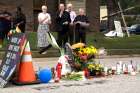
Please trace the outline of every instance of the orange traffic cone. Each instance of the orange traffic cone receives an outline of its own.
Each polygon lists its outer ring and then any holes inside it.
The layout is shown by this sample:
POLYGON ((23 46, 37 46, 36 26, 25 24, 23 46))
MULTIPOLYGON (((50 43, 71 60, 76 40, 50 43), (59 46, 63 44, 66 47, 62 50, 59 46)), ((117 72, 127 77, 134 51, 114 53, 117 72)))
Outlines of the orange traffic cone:
POLYGON ((30 83, 31 81, 31 83, 36 81, 35 71, 34 71, 32 62, 32 58, 30 48, 29 42, 28 41, 23 52, 23 54, 21 62, 19 68, 19 73, 18 82, 25 83, 30 83))

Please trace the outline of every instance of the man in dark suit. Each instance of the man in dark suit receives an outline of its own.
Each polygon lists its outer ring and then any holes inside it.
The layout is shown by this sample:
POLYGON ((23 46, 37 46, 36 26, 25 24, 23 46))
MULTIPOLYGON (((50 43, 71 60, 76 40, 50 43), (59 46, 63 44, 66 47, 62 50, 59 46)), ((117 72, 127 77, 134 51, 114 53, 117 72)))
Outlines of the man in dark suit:
POLYGON ((77 16, 74 21, 75 27, 76 40, 76 44, 77 43, 81 42, 86 44, 86 28, 90 27, 89 26, 89 22, 88 18, 85 14, 85 13, 84 9, 80 8, 79 10, 79 14, 77 16))
POLYGON ((70 16, 70 15, 66 10, 65 12, 65 8, 64 4, 60 4, 59 6, 59 10, 56 17, 57 28, 58 32, 58 42, 59 46, 64 47, 65 43, 68 42, 68 37, 69 25, 71 21, 70 16))

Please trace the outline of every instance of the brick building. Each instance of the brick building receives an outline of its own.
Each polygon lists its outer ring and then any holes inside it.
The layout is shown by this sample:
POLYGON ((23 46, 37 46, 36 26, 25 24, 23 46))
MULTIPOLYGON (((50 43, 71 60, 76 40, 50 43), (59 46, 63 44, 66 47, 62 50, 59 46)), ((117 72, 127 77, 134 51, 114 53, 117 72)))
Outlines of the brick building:
POLYGON ((32 0, 0 0, 0 10, 4 8, 6 8, 7 11, 13 14, 15 13, 17 5, 18 6, 22 6, 23 8, 24 13, 26 14, 27 20, 27 30, 32 30, 33 26, 33 10, 32 12, 33 8, 33 4, 32 0))
POLYGON ((55 30, 55 19, 54 21, 55 17, 55 14, 58 9, 59 2, 60 3, 64 3, 66 4, 70 2, 71 3, 74 5, 74 10, 77 12, 78 9, 82 7, 83 8, 86 10, 87 15, 89 18, 91 24, 90 26, 90 30, 93 31, 93 30, 95 31, 99 31, 100 19, 100 4, 99 0, 1 0, 0 3, 0 9, 4 8, 8 8, 6 9, 13 14, 15 12, 16 6, 22 6, 23 8, 24 13, 26 14, 27 20, 27 30, 30 31, 36 31, 37 27, 37 14, 41 11, 41 7, 43 4, 47 4, 48 8, 48 12, 51 14, 53 23, 52 28, 54 32, 55 30))

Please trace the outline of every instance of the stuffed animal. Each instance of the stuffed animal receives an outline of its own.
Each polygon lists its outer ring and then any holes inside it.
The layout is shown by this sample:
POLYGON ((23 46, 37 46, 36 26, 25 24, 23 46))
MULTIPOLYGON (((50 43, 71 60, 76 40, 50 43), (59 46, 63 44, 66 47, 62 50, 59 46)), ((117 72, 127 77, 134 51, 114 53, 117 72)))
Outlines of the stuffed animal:
POLYGON ((58 61, 58 63, 61 63, 62 65, 61 75, 66 75, 67 73, 71 73, 71 67, 69 63, 68 62, 68 58, 69 60, 68 55, 64 55, 60 56, 60 57, 58 61))

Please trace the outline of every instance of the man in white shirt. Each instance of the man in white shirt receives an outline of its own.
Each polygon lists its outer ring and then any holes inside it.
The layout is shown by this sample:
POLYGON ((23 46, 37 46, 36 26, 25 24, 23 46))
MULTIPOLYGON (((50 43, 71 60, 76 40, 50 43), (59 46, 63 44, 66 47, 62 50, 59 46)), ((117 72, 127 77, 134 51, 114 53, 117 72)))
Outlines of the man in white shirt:
POLYGON ((74 42, 74 33, 73 22, 76 16, 75 10, 74 12, 73 10, 73 6, 70 2, 68 5, 67 3, 67 10, 66 11, 70 13, 71 22, 70 25, 70 29, 68 34, 68 38, 70 42, 71 46, 74 42))

